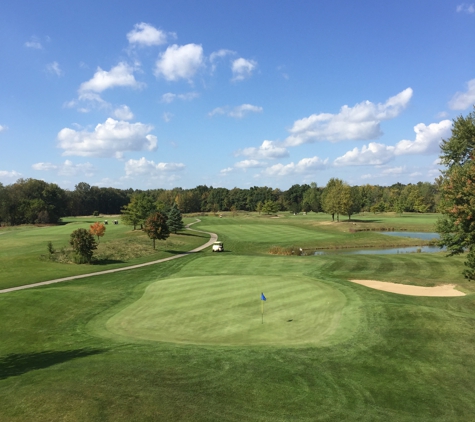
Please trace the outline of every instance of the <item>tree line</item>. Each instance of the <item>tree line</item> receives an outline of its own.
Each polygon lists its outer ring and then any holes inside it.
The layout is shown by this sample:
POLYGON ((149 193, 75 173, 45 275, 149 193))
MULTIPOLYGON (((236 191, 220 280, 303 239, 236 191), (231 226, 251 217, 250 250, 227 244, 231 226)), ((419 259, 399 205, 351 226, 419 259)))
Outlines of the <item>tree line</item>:
POLYGON ((202 185, 189 189, 178 188, 170 189, 151 189, 146 191, 130 189, 126 190, 93 186, 83 182, 77 184, 74 190, 64 190, 56 184, 30 178, 21 179, 10 185, 0 184, 0 223, 9 225, 57 223, 61 217, 99 214, 118 214, 124 211, 133 226, 135 221, 144 220, 149 214, 149 208, 167 212, 175 203, 182 213, 233 211, 254 211, 266 213, 273 213, 287 211, 295 213, 304 212, 325 212, 337 219, 343 215, 348 216, 360 212, 436 212, 440 201, 439 188, 440 180, 433 183, 423 182, 405 185, 398 183, 388 186, 381 186, 368 184, 360 186, 350 186, 340 179, 333 178, 323 187, 318 187, 316 183, 306 184, 296 184, 284 191, 276 188, 255 186, 247 189, 235 188, 231 189, 202 185))

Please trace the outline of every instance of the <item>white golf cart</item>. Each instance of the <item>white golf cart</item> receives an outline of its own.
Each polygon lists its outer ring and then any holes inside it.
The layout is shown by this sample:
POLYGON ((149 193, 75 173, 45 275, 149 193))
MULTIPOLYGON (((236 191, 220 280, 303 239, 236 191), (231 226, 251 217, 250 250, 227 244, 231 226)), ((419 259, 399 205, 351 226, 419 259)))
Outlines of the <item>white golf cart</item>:
POLYGON ((212 248, 212 252, 224 252, 224 249, 223 242, 219 241, 217 241, 213 243, 212 248))

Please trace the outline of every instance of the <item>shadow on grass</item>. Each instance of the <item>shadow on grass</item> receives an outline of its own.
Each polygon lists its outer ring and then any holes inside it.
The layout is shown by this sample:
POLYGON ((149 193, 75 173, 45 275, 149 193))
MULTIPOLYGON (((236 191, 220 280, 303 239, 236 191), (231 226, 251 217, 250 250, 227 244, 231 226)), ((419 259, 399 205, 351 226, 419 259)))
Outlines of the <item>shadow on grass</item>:
POLYGON ((163 252, 164 252, 176 255, 177 254, 191 254, 191 252, 187 251, 174 250, 170 249, 164 249, 163 252))
POLYGON ((188 236, 204 238, 208 238, 210 237, 205 234, 197 233, 180 232, 176 234, 182 236, 188 236))
POLYGON ((102 266, 100 265, 118 264, 125 263, 126 261, 115 259, 97 259, 92 262, 92 265, 97 265, 102 266))
POLYGON ((61 363, 75 359, 103 353, 107 350, 95 349, 76 349, 78 350, 54 351, 49 351, 34 353, 27 353, 11 354, 0 357, 0 380, 15 376, 18 376, 34 370, 42 369, 61 363))
POLYGON ((351 218, 351 220, 346 219, 342 221, 340 217, 341 222, 345 222, 370 223, 378 223, 382 221, 382 220, 379 219, 363 220, 351 218))

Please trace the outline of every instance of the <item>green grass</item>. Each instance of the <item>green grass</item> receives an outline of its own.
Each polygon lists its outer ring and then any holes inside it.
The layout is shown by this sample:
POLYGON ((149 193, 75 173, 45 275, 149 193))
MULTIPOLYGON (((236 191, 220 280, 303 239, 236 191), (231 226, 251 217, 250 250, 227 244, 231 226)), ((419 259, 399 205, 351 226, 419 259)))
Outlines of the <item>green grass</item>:
MULTIPOLYGON (((153 250, 151 242, 141 230, 132 231, 130 226, 108 224, 105 235, 101 239, 95 255, 100 259, 93 265, 76 265, 48 261, 47 242, 51 241, 55 249, 59 250, 64 247, 69 247, 68 243, 71 232, 78 228, 89 228, 90 224, 99 220, 92 218, 69 218, 64 220, 67 224, 56 226, 47 226, 43 227, 27 226, 0 229, 0 289, 34 283, 47 280, 117 268, 167 257, 177 253, 190 250, 206 242, 208 235, 190 232, 184 232, 176 235, 172 234, 168 240, 157 242, 157 250, 153 250)), ((190 218, 187 223, 195 220, 190 218)))
MULTIPOLYGON (((154 266, 0 295, 0 421, 133 421, 437 421, 472 421, 475 410, 475 288, 460 275, 463 258, 447 258, 442 254, 296 256, 272 256, 260 251, 269 243, 286 242, 284 232, 294 239, 299 236, 279 228, 274 239, 267 228, 275 222, 254 217, 208 218, 200 225, 226 236, 225 254, 200 253, 154 266), (466 297, 446 298, 412 297, 373 290, 347 281, 354 277, 424 285, 455 283, 468 293, 466 297), (264 324, 260 324, 260 291, 267 295, 264 324), (253 244, 253 239, 267 238, 266 242, 253 244)), ((300 235, 308 229, 320 233, 318 218, 304 220, 304 216, 277 220, 300 235)), ((321 236, 350 236, 331 225, 321 236)))
POLYGON ((200 276, 160 280, 149 285, 140 299, 112 317, 106 324, 107 331, 127 337, 179 343, 232 345, 277 345, 281 346, 333 344, 347 338, 357 327, 358 313, 352 311, 360 302, 353 303, 334 285, 299 276, 287 277, 261 276, 257 279, 249 275, 229 276, 200 276), (271 293, 267 298, 264 309, 265 327, 259 307, 259 289, 271 293))

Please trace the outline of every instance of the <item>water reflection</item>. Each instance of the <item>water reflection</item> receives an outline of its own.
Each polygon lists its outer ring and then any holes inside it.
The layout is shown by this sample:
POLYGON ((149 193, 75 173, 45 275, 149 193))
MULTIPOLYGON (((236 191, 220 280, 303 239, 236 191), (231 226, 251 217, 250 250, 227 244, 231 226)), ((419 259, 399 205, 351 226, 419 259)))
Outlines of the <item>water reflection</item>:
MULTIPOLYGON (((444 251, 446 248, 440 248, 437 246, 411 246, 409 247, 401 247, 377 249, 343 249, 321 250, 315 251, 314 255, 335 254, 392 254, 415 253, 432 253, 444 251)), ((439 233, 416 232, 378 232, 381 234, 391 236, 395 236, 413 238, 424 240, 440 239, 439 233)))
POLYGON ((410 247, 402 247, 382 249, 347 249, 329 250, 325 250, 315 251, 314 255, 335 254, 392 254, 415 253, 419 252, 424 253, 429 253, 440 252, 444 250, 436 246, 412 246, 410 247))
POLYGON ((414 238, 424 240, 440 239, 440 237, 439 233, 416 232, 398 232, 394 231, 396 232, 378 232, 381 234, 391 236, 403 237, 414 238))

